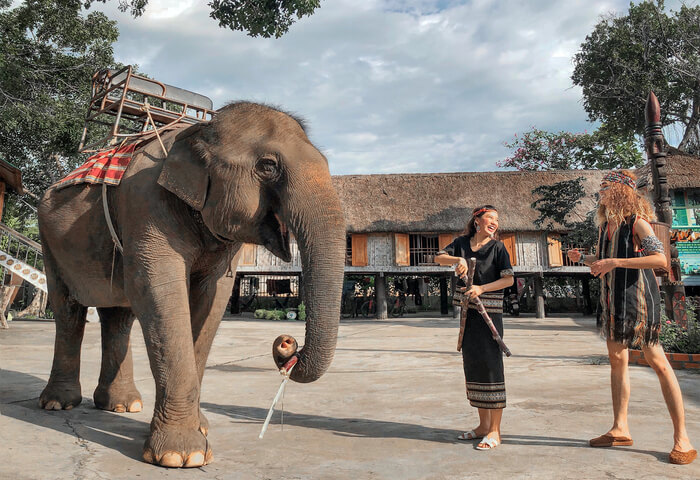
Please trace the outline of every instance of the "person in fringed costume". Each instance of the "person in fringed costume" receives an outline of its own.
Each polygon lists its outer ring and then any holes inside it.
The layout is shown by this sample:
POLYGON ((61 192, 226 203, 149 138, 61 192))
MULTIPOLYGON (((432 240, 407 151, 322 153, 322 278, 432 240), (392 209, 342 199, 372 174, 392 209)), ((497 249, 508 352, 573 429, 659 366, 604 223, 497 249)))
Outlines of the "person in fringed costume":
MULTIPOLYGON (((458 348, 462 353, 467 395, 470 404, 478 409, 479 425, 472 430, 459 435, 459 440, 480 440, 476 448, 480 450, 489 450, 499 445, 501 441, 500 429, 503 410, 506 405, 506 395, 504 377, 503 355, 489 328, 478 311, 471 305, 461 312, 464 328, 463 334, 458 341, 458 348)), ((442 265, 456 265, 456 273, 461 276, 467 272, 467 258, 477 258, 473 286, 465 293, 469 297, 479 297, 484 305, 499 333, 503 337, 503 289, 513 284, 514 276, 509 255, 503 243, 497 240, 498 214, 497 209, 489 204, 475 209, 467 225, 465 233, 439 252, 434 261, 442 265)))
POLYGON ((601 278, 600 309, 600 328, 602 336, 606 339, 611 368, 611 383, 614 420, 612 428, 605 434, 590 440, 591 447, 631 446, 633 441, 630 435, 627 413, 630 395, 630 386, 628 370, 628 348, 641 348, 647 362, 656 372, 674 426, 674 446, 669 456, 670 463, 689 464, 698 456, 687 435, 682 395, 678 382, 659 342, 659 334, 661 321, 660 294, 653 269, 666 266, 667 262, 662 243, 655 235, 649 222, 656 219, 649 201, 636 191, 636 178, 632 172, 624 171, 605 174, 601 184, 597 222, 600 226, 597 255, 583 255, 575 250, 568 251, 570 261, 588 264, 593 275, 601 278))

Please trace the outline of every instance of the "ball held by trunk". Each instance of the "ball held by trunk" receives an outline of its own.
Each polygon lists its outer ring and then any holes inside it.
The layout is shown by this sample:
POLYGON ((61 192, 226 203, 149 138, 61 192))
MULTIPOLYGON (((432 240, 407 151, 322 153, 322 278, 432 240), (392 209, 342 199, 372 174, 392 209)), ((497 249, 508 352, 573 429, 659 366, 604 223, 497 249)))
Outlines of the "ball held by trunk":
POLYGON ((272 349, 273 359, 277 367, 280 368, 297 352, 298 346, 297 341, 290 335, 284 334, 279 336, 274 340, 272 349))

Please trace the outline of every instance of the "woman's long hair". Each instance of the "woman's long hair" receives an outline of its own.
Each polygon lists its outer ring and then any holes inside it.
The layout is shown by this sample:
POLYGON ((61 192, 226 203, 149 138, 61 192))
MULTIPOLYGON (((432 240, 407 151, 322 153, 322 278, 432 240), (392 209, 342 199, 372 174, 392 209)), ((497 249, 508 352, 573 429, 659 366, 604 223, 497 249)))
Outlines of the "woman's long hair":
MULTIPOLYGON (((489 211, 496 211, 498 214, 498 210, 492 205, 487 204, 476 207, 477 208, 473 209, 472 214, 464 230, 463 234, 470 238, 475 235, 476 231, 475 220, 483 215, 489 211), (480 210, 484 210, 477 215, 476 213, 480 211, 480 210)), ((498 239, 499 230, 497 230, 494 235, 494 239, 498 239)))
MULTIPOLYGON (((609 182, 609 187, 604 199, 601 197, 596 215, 596 221, 599 226, 608 221, 614 221, 619 225, 632 215, 642 218, 650 222, 656 220, 656 216, 650 202, 635 189, 621 183, 613 182, 609 182)), ((623 170, 619 172, 636 181, 636 175, 632 172, 628 170, 623 170)))

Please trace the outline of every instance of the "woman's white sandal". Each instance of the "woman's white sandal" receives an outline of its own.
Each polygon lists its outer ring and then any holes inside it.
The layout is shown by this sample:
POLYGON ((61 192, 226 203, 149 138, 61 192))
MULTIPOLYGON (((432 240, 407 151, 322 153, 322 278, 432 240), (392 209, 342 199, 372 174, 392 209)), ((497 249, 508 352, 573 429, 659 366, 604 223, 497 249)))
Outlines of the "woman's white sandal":
POLYGON ((475 448, 478 450, 489 450, 495 448, 499 445, 499 443, 496 439, 488 437, 484 437, 475 448), (487 445, 489 446, 487 447, 481 447, 482 444, 487 445))
POLYGON ((474 430, 469 430, 471 431, 461 433, 457 438, 458 440, 469 441, 475 440, 479 437, 475 432, 474 430))

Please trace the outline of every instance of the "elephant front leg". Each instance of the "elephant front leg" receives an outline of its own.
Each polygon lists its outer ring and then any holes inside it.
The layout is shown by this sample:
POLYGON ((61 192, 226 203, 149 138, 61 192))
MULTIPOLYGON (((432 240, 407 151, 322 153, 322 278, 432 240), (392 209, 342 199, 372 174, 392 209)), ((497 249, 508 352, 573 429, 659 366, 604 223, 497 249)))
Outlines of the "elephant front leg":
MULTIPOLYGON (((144 445, 143 457, 146 462, 169 467, 197 467, 207 464, 212 458, 207 440, 200 430, 199 403, 200 388, 195 359, 188 301, 187 286, 183 267, 180 271, 159 272, 145 281, 142 274, 135 274, 137 283, 132 291, 132 306, 142 326, 150 363, 156 386, 156 399, 150 434, 144 445)), ((158 272, 163 265, 159 265, 147 271, 158 272)))
POLYGON ((80 352, 84 331, 87 308, 70 299, 65 288, 54 287, 51 291, 50 300, 54 312, 56 333, 53 363, 50 377, 47 385, 41 393, 39 401, 40 407, 49 410, 67 410, 79 405, 82 400, 80 380, 80 352))
MULTIPOLYGON (((191 285, 190 294, 190 305, 192 320, 192 330, 197 371, 200 384, 200 390, 208 356, 215 336, 226 308, 233 286, 233 278, 222 275, 222 278, 211 278, 195 282, 191 285)), ((208 435, 209 424, 200 407, 200 430, 204 435, 208 435)))
POLYGON ((93 397, 96 407, 105 410, 113 411, 118 413, 131 412, 140 412, 142 408, 141 396, 134 383, 132 355, 130 345, 130 334, 134 319, 131 309, 117 307, 113 308, 98 308, 101 323, 102 355, 101 371, 97 387, 94 392, 93 397))

